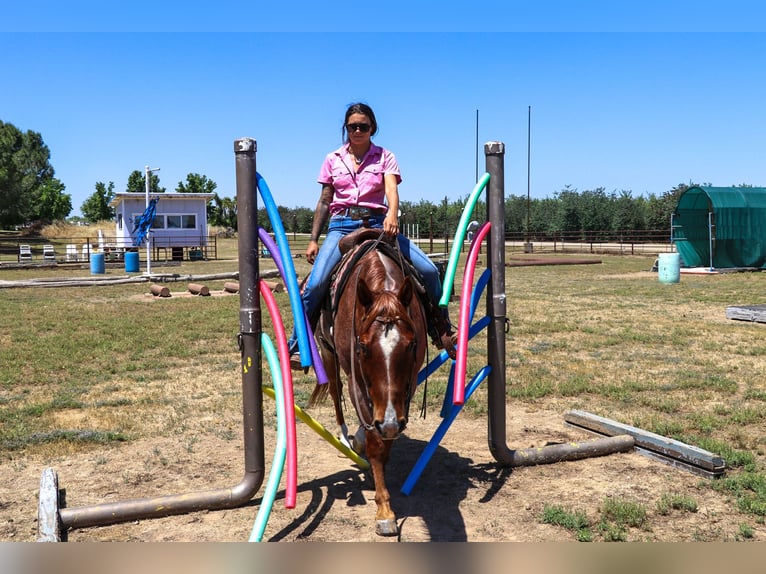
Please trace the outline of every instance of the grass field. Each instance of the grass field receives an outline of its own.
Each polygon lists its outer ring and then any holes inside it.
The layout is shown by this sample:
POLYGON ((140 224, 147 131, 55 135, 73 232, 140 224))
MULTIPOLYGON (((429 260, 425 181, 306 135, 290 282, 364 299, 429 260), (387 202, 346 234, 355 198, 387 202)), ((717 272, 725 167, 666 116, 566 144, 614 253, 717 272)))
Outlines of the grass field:
MULTIPOLYGON (((605 256, 600 264, 507 268, 507 396, 513 400, 561 409, 582 409, 713 451, 725 458, 730 472, 715 487, 729 491, 742 513, 762 522, 766 513, 766 478, 764 462, 766 431, 766 325, 727 320, 726 306, 766 303, 766 274, 734 273, 715 275, 683 275, 679 284, 660 284, 649 257, 605 256)), ((241 409, 238 384, 238 297, 173 297, 162 301, 149 297, 146 283, 93 287, 0 289, 0 456, 7 461, 29 453, 57 455, 99 448, 105 443, 157 436, 172 436, 192 424, 223 435, 235 430, 205 425, 210 412, 241 409), (229 392, 211 394, 203 382, 210 378, 230 378, 229 392)), ((238 270, 233 239, 226 256, 216 261, 184 263, 171 273, 201 275, 238 270)), ((83 276, 88 270, 36 270, 3 270, 2 280, 49 276, 83 276)), ((296 377, 297 403, 304 407, 314 380, 309 374, 296 377)), ((429 402, 439 405, 445 380, 432 379, 429 402)), ((276 294, 288 329, 292 326, 287 293, 276 294)), ((479 340, 470 354, 469 370, 484 365, 479 340)), ((481 416, 487 409, 480 395, 466 410, 467 416, 481 416)), ((212 292, 222 289, 224 280, 207 283, 212 292)), ((171 291, 185 291, 186 284, 170 284, 171 291)), ((271 261, 262 260, 261 269, 273 269, 271 261)), ((107 275, 123 276, 122 270, 109 270, 107 275)), ((296 259, 299 276, 307 270, 296 259)), ((264 324, 270 332, 270 323, 264 308, 264 324)))

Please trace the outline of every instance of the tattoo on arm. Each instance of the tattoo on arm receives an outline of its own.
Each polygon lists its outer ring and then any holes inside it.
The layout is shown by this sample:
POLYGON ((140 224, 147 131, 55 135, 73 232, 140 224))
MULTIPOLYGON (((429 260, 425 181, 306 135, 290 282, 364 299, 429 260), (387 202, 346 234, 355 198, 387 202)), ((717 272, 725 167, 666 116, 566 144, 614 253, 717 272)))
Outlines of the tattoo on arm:
POLYGON ((321 195, 316 207, 312 226, 311 237, 311 241, 318 241, 321 232, 329 218, 329 210, 334 191, 332 186, 326 183, 322 188, 321 195))

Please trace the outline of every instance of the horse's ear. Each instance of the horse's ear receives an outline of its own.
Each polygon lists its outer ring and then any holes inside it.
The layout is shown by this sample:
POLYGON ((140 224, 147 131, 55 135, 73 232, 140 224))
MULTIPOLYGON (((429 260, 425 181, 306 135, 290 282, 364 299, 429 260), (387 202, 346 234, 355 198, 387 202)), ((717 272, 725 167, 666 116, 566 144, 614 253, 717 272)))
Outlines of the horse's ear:
POLYGON ((398 297, 400 301, 404 306, 408 306, 412 299, 414 293, 412 280, 408 276, 403 283, 399 290, 398 297))
POLYGON ((374 300, 372 293, 363 278, 360 278, 357 285, 357 297, 360 303, 367 309, 373 304, 374 300))

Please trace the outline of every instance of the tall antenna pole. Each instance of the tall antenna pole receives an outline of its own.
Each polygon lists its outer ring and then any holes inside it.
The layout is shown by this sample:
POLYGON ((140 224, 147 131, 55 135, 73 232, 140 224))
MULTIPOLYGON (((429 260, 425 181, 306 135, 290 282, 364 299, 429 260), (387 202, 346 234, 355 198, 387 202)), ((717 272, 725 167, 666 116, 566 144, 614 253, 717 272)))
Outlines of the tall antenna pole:
POLYGON ((479 183, 478 182, 479 176, 478 178, 479 148, 479 111, 480 110, 476 109, 475 136, 475 182, 479 183))
POLYGON ((529 240, 530 223, 531 183, 530 175, 531 169, 531 104, 528 108, 528 148, 527 169, 528 173, 527 192, 527 221, 525 237, 527 238, 525 240, 528 244, 529 240))

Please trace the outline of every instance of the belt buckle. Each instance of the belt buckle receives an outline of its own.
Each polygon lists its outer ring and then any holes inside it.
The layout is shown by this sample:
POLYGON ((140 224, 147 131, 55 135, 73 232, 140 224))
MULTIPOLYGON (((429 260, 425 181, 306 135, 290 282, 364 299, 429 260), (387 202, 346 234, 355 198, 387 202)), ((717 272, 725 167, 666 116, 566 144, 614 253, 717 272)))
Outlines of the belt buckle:
POLYGON ((349 217, 353 220, 366 220, 370 218, 371 214, 369 209, 361 207, 352 207, 348 209, 349 217))

